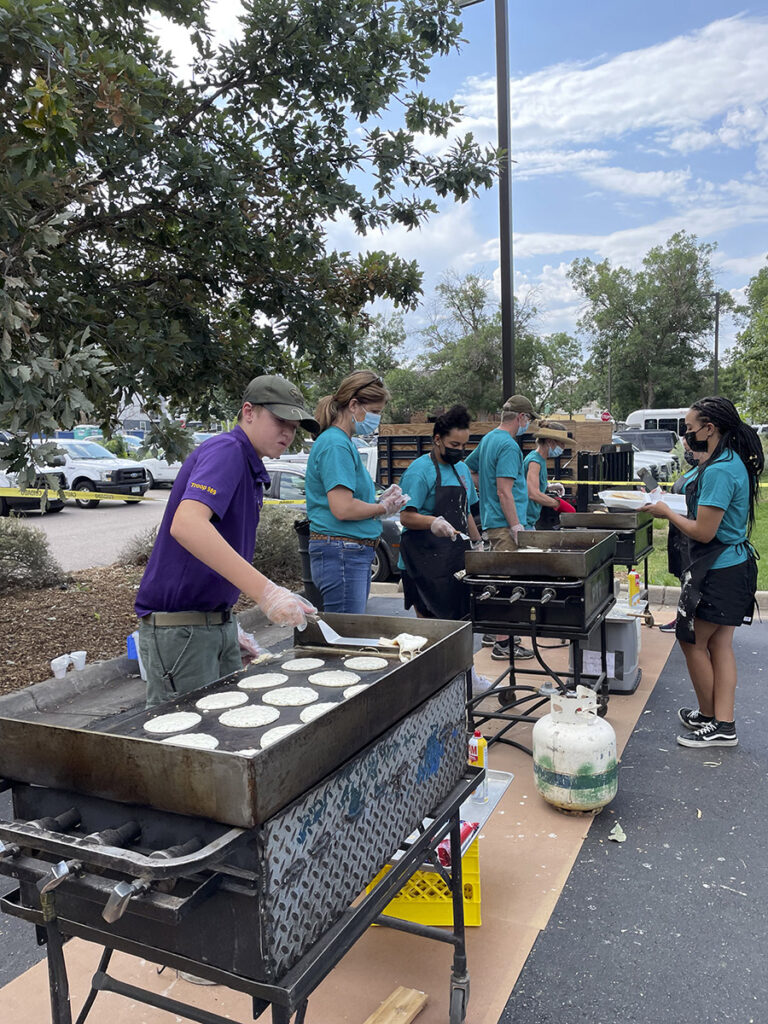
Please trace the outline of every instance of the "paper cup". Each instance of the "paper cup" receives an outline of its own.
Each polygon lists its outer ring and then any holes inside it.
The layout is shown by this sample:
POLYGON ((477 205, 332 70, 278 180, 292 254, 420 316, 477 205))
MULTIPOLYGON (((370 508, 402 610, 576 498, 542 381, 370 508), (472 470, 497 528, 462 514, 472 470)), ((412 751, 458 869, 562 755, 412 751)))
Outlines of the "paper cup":
POLYGON ((55 678, 62 678, 66 675, 68 667, 70 663, 70 655, 66 654, 51 660, 51 669, 55 678))
POLYGON ((83 650, 70 652, 69 656, 72 662, 73 668, 78 671, 84 669, 86 662, 86 651, 83 650))

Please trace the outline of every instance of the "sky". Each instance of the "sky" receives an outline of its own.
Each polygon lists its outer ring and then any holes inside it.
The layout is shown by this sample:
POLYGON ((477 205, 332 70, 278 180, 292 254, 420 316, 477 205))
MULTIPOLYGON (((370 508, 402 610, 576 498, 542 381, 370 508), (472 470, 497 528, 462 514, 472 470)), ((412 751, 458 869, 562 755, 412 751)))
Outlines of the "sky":
MULTIPOLYGON (((509 0, 513 179, 513 253, 516 295, 534 292, 540 334, 563 331, 576 335, 581 302, 565 276, 571 260, 584 256, 637 269, 648 250, 682 229, 718 246, 713 261, 717 285, 741 300, 750 278, 766 263, 768 238, 768 3, 744 6, 724 0, 590 0, 580 5, 566 0, 538 0, 534 5, 509 0)), ((466 203, 441 202, 439 212, 421 229, 410 232, 397 228, 360 239, 346 220, 328 225, 331 245, 343 249, 385 248, 422 265, 426 298, 446 272, 480 274, 498 291, 498 192, 495 188, 466 203)), ((485 0, 463 11, 465 41, 460 53, 436 60, 424 91, 442 98, 453 97, 465 107, 460 131, 471 131, 481 143, 496 144, 494 0, 485 0)), ((233 0, 217 0, 211 20, 223 37, 235 30, 237 5, 233 0)), ((411 337, 427 317, 424 309, 406 318, 411 337)), ((724 348, 733 340, 733 324, 722 323, 724 348)), ((425 139, 426 147, 437 152, 445 140, 425 139)))

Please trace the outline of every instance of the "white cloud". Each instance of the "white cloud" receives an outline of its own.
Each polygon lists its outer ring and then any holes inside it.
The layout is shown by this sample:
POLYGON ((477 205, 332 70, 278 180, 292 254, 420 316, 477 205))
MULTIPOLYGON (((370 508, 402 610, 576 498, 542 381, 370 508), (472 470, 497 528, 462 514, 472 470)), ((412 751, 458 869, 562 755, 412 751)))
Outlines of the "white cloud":
POLYGON ((682 196, 691 177, 690 170, 639 172, 620 167, 590 168, 582 172, 582 177, 591 183, 605 189, 636 197, 643 197, 682 196))

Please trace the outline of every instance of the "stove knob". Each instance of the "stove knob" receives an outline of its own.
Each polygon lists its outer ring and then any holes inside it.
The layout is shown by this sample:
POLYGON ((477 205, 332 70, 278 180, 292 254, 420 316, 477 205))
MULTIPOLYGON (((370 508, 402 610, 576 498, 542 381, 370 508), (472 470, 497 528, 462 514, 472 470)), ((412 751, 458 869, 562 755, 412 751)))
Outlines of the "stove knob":
POLYGON ((67 862, 62 860, 53 866, 49 874, 37 882, 37 887, 41 895, 53 890, 69 877, 76 877, 83 873, 83 866, 81 862, 74 860, 67 862))
POLYGON ((149 883, 139 879, 132 882, 119 882, 114 888, 102 913, 103 919, 109 923, 114 923, 122 917, 131 899, 148 892, 150 887, 149 883))
POLYGON ((20 854, 21 849, 17 844, 7 843, 0 839, 0 859, 5 858, 15 858, 20 854))

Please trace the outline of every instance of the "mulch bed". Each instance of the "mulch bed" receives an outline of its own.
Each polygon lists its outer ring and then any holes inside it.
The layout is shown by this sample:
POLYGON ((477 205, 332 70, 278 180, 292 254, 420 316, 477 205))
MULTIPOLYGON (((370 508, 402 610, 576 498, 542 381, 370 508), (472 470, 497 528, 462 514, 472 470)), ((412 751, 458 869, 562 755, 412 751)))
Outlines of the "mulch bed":
MULTIPOLYGON (((134 610, 135 595, 145 567, 114 564, 106 567, 93 568, 72 573, 65 585, 34 590, 21 590, 4 595, 0 601, 0 694, 9 693, 51 677, 50 661, 62 654, 77 650, 86 650, 88 663, 110 659, 126 653, 126 639, 138 626, 134 610)), ((251 600, 242 597, 235 609, 239 611, 254 605, 251 600)), ((300 581, 284 580, 281 585, 301 589, 300 581)))

